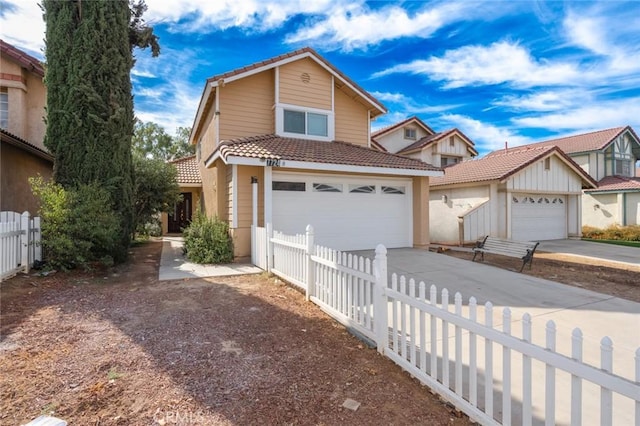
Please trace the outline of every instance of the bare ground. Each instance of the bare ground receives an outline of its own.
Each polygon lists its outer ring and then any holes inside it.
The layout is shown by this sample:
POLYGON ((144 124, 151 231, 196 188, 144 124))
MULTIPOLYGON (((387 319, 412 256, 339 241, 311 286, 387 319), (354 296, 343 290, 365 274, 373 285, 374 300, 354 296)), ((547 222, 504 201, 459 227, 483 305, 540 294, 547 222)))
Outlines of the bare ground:
MULTIPOLYGON (((640 267, 609 262, 605 260, 593 260, 582 257, 562 254, 535 252, 532 268, 526 265, 522 273, 533 276, 622 298, 640 303, 640 267)), ((485 254, 484 263, 497 267, 510 270, 519 271, 522 261, 516 258, 498 255, 485 254)), ((452 249, 443 252, 447 255, 471 261, 474 253, 459 251, 452 249)), ((475 259, 478 261, 480 256, 475 259)))
POLYGON ((210 280, 199 279, 157 282, 161 243, 151 242, 133 249, 130 263, 111 270, 54 274, 47 277, 19 276, 1 284, 0 369, 0 424, 23 424, 41 414, 52 414, 76 425, 138 425, 161 424, 237 425, 254 424, 427 424, 432 425, 469 424, 469 419, 454 411, 389 360, 377 354, 303 298, 300 293, 267 276, 247 276, 210 280), (341 407, 347 397, 362 403, 356 412, 341 407))

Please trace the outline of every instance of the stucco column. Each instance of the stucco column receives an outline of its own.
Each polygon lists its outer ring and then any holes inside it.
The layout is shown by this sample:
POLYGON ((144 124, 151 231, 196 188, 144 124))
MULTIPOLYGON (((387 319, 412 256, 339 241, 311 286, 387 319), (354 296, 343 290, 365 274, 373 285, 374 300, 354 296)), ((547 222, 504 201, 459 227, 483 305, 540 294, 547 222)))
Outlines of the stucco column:
POLYGON ((496 183, 490 183, 490 191, 489 195, 490 199, 490 227, 489 234, 496 237, 499 233, 499 213, 498 184, 496 183))
POLYGON ((417 248, 427 248, 429 244, 429 177, 414 177, 412 190, 413 200, 413 246, 417 248))

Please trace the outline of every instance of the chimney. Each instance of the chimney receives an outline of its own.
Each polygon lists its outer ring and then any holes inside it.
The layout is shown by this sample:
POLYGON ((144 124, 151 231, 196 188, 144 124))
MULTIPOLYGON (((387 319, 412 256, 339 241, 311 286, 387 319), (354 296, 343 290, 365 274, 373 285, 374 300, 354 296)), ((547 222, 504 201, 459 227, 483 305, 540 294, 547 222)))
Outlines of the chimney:
POLYGON ((505 141, 505 152, 509 151, 508 150, 508 141, 505 141))

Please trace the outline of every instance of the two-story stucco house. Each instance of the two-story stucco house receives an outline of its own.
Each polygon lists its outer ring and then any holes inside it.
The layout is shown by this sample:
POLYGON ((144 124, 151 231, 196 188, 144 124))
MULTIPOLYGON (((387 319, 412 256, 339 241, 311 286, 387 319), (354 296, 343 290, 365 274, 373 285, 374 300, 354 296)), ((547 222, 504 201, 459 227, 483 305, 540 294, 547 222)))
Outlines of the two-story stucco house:
POLYGON ((33 196, 27 178, 40 174, 45 178, 51 178, 54 157, 44 147, 46 90, 43 82, 44 70, 40 61, 0 39, 0 211, 28 211, 35 216, 39 207, 37 199, 33 196))
POLYGON ((255 216, 259 226, 271 223, 274 229, 288 233, 303 233, 307 224, 314 226, 317 243, 341 250, 374 248, 379 242, 389 247, 425 246, 429 243, 428 212, 429 177, 442 175, 442 170, 424 162, 371 148, 370 121, 387 111, 382 104, 312 49, 304 48, 299 50, 212 77, 207 80, 192 129, 191 142, 197 145, 197 159, 202 179, 201 203, 205 212, 228 221, 234 241, 236 257, 250 255, 250 230, 255 216), (252 181, 258 181, 258 203, 253 202, 252 181))
POLYGON ((459 130, 455 128, 442 132, 435 132, 419 118, 414 116, 390 126, 373 132, 371 136, 372 146, 383 151, 418 159, 427 163, 444 167, 470 159, 478 155, 473 142, 459 130))

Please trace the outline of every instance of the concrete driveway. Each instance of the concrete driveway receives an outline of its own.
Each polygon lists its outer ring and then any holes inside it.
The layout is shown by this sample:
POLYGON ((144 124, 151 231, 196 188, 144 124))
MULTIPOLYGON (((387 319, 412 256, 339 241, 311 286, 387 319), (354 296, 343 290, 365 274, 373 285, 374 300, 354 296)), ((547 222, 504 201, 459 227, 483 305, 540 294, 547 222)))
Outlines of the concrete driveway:
MULTIPOLYGON (((571 356, 571 332, 578 326, 584 334, 584 362, 600 367, 600 340, 607 335, 613 340, 614 373, 633 380, 635 351, 640 347, 640 304, 630 301, 478 263, 417 249, 392 249, 388 251, 388 273, 394 273, 437 286, 439 293, 444 287, 450 291, 450 304, 456 291, 461 292, 465 306, 473 295, 480 305, 490 300, 494 306, 493 321, 495 329, 502 329, 502 309, 509 306, 512 313, 512 333, 522 338, 521 316, 527 311, 532 317, 533 329, 533 342, 541 346, 545 346, 545 328, 547 321, 553 320, 557 327, 557 351, 566 355, 571 356)), ((558 374, 557 379, 558 411, 556 419, 558 424, 569 423, 570 391, 570 380, 567 374, 558 374)), ((633 405, 630 400, 614 398, 615 416, 614 424, 632 424, 633 405)), ((599 391, 589 384, 589 392, 585 390, 583 407, 599 407, 599 391)), ((541 380, 534 389, 539 403, 544 404, 543 365, 536 362, 534 376, 538 374, 541 380)), ((494 359, 494 370, 496 383, 500 383, 501 361, 497 355, 494 359)), ((585 413, 584 424, 598 424, 598 414, 589 416, 585 413)), ((518 375, 519 357, 513 357, 514 381, 518 375)), ((539 411, 534 424, 542 423, 544 411, 539 411)), ((517 399, 520 385, 514 382, 512 388, 517 399)), ((481 307, 478 311, 478 318, 483 322, 485 314, 481 307)), ((358 253, 373 258, 373 251, 363 251, 358 253)), ((466 305, 463 309, 463 315, 468 315, 466 305)), ((514 265, 518 266, 519 260, 514 258, 514 265)), ((520 407, 514 406, 514 416, 520 407)), ((534 403, 537 409, 541 410, 542 406, 534 403)), ((496 411, 501 409, 497 401, 496 411)))
POLYGON ((590 257, 615 262, 627 263, 640 266, 640 248, 593 242, 578 240, 551 240, 549 241, 541 241, 537 250, 546 252, 575 255, 585 257, 590 257))

